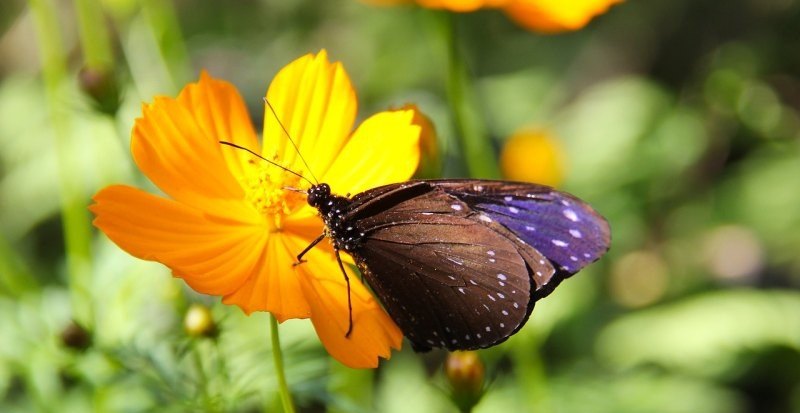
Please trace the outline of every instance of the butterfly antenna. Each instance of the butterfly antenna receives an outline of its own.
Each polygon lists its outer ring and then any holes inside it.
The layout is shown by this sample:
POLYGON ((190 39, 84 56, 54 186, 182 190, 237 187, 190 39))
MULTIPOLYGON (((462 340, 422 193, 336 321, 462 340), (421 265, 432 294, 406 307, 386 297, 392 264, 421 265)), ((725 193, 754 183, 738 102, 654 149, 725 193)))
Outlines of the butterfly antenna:
POLYGON ((251 154, 277 167, 298 177, 305 180, 313 186, 316 184, 300 174, 281 165, 268 159, 253 151, 247 148, 230 142, 224 141, 219 141, 219 143, 225 145, 229 146, 246 151, 251 154))
POLYGON ((291 137, 288 131, 283 124, 281 120, 277 114, 274 108, 265 96, 264 101, 267 106, 270 110, 284 133, 296 151, 301 160, 314 180, 319 183, 313 172, 302 155, 298 147, 291 137))

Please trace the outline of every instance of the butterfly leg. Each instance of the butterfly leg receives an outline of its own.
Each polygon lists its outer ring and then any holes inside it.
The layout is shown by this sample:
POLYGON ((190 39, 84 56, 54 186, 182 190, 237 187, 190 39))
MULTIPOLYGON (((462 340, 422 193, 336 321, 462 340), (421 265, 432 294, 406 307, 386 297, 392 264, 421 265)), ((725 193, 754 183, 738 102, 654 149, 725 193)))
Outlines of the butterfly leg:
POLYGON ((302 259, 303 256, 326 237, 324 233, 319 236, 306 247, 301 253, 297 255, 297 261, 292 265, 295 266, 307 261, 302 259))
POLYGON ((352 309, 350 282, 349 278, 344 268, 343 262, 342 262, 338 248, 334 250, 337 260, 339 266, 345 279, 347 288, 348 310, 348 329, 345 335, 346 338, 349 338, 353 328, 352 309))

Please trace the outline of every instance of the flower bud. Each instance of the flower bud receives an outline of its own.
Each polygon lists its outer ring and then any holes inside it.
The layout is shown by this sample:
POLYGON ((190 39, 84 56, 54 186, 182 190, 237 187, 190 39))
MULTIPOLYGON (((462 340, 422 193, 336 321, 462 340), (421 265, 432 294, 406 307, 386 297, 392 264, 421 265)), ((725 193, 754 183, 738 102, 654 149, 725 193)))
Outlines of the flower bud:
POLYGON ((206 306, 201 304, 195 303, 190 306, 185 315, 184 320, 184 329, 189 336, 215 338, 218 334, 218 330, 210 309, 206 306))
POLYGON ((458 406, 461 411, 470 411, 480 400, 484 393, 485 370, 484 366, 477 353, 473 351, 457 351, 449 354, 445 362, 444 369, 450 388, 450 392, 451 400, 458 406))
POLYGON ((92 334, 82 326, 73 320, 62 330, 60 337, 62 344, 68 348, 79 351, 83 351, 89 348, 92 343, 92 334))
POLYGON ((91 68, 87 66, 82 68, 78 74, 78 82, 81 89, 88 96, 92 99, 93 105, 100 112, 110 115, 114 115, 120 106, 120 97, 119 92, 113 72, 107 69, 101 69, 91 68))

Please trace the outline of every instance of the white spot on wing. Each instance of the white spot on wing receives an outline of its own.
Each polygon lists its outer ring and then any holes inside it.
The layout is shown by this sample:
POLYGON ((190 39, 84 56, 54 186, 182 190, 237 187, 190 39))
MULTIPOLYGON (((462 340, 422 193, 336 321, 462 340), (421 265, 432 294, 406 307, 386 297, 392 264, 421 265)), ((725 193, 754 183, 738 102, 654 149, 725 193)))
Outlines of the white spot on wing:
POLYGON ((563 215, 570 220, 574 222, 576 222, 579 220, 577 214, 571 209, 566 209, 563 211, 563 215))
POLYGON ((464 263, 464 262, 458 259, 450 257, 447 257, 448 260, 458 265, 463 265, 464 263))
POLYGON ((487 255, 491 256, 495 256, 495 251, 492 250, 488 250, 487 253, 487 255))
POLYGON ((510 208, 509 206, 509 211, 514 214, 518 214, 519 213, 519 209, 513 206, 511 206, 510 208))
POLYGON ((536 229, 535 227, 526 225, 525 228, 528 231, 535 231, 536 229))
POLYGON ((567 247, 569 244, 565 242, 560 240, 555 239, 551 241, 553 244, 559 247, 567 247))
POLYGON ((578 238, 582 238, 582 234, 579 230, 575 229, 570 229, 569 232, 573 237, 578 238))
POLYGON ((505 274, 499 273, 498 272, 497 277, 500 280, 505 280, 503 281, 507 280, 507 276, 505 274))
POLYGON ((487 294, 487 297, 493 301, 496 301, 495 297, 490 294, 487 294))
POLYGON ((465 292, 464 288, 460 288, 462 287, 458 288, 458 291, 463 294, 465 294, 465 292))
POLYGON ((489 216, 482 214, 479 215, 479 220, 483 221, 484 222, 493 222, 491 218, 489 216))
POLYGON ((459 204, 453 204, 452 203, 451 208, 456 211, 460 211, 462 210, 462 206, 459 204))
POLYGON ((503 299, 506 297, 503 294, 498 292, 497 295, 499 298, 503 299))
POLYGON ((505 196, 504 199, 507 202, 509 202, 513 200, 513 197, 509 196, 505 196))

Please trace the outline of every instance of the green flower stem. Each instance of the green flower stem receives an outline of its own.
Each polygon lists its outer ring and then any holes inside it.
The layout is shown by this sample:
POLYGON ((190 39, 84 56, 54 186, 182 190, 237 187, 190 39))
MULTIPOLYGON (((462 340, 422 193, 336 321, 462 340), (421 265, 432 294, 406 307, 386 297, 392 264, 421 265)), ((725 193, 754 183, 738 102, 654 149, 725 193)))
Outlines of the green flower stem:
POLYGON ((285 376, 282 353, 279 336, 278 322, 274 316, 270 314, 270 322, 271 340, 273 359, 279 387, 279 391, 282 404, 285 413, 294 413, 295 411, 285 376))
POLYGON ((500 177, 495 151, 489 139, 483 119, 478 108, 476 94, 471 82, 471 78, 458 44, 455 23, 455 16, 451 13, 439 12, 440 18, 439 29, 447 47, 448 63, 447 92, 458 135, 458 140, 469 174, 473 177, 489 179, 496 179, 500 177))
POLYGON ((86 66, 95 69, 110 69, 113 64, 113 54, 111 49, 109 33, 103 15, 101 3, 97 0, 75 0, 75 4, 81 45, 86 66))
POLYGON ((215 405, 212 397, 209 393, 209 382, 205 367, 203 360, 204 360, 198 340, 195 339, 190 350, 193 360, 199 382, 198 385, 203 406, 205 412, 215 412, 220 410, 215 405))
POLYGON ((193 77, 186 48, 173 2, 158 0, 142 0, 142 7, 143 16, 155 39, 162 58, 169 70, 172 82, 177 85, 182 85, 189 79, 193 77))
POLYGON ((72 310, 75 321, 87 328, 91 328, 93 324, 91 304, 90 284, 91 278, 91 232, 86 200, 83 195, 77 162, 78 158, 70 149, 71 124, 69 109, 62 106, 71 100, 66 91, 66 52, 61 44, 60 27, 57 17, 57 10, 52 0, 29 0, 38 39, 42 64, 46 95, 55 137, 54 147, 56 151, 61 202, 61 212, 66 251, 68 277, 71 295, 72 310))

